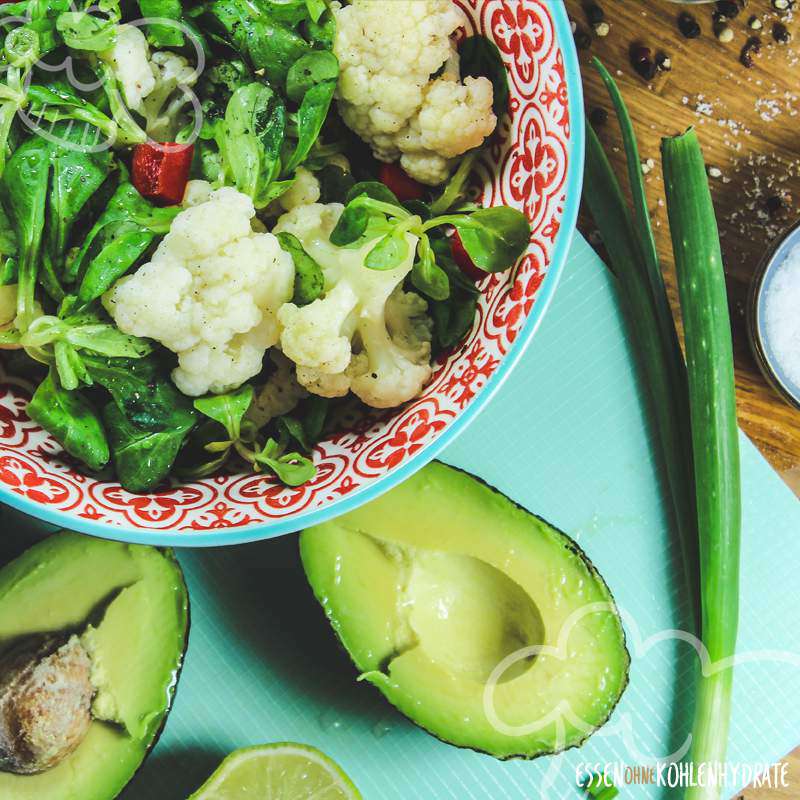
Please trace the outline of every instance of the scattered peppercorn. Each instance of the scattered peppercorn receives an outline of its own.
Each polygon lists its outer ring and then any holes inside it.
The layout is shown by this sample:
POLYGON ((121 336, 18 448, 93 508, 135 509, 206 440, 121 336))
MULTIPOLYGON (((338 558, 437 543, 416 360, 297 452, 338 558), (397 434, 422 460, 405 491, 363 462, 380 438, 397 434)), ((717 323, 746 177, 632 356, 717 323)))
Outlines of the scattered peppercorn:
POLYGON ((667 54, 663 52, 659 52, 656 56, 655 63, 658 70, 665 72, 672 70, 672 65, 671 58, 667 54))
POLYGON ((715 26, 714 31, 716 38, 722 43, 728 43, 734 39, 734 32, 732 28, 725 23, 717 23, 715 26))
POLYGON ((631 64, 636 72, 646 80, 650 80, 655 76, 656 70, 656 66, 652 59, 652 54, 650 49, 641 43, 633 43, 629 50, 629 56, 631 64))
POLYGON ((593 127, 602 127, 608 120, 608 113, 603 107, 594 107, 590 113, 590 121, 593 127))
POLYGON ((574 34, 574 39, 577 49, 588 49, 591 45, 592 39, 588 32, 580 28, 578 28, 574 34))
POLYGON ((691 13, 684 11, 678 16, 678 27, 683 36, 690 39, 697 38, 701 33, 701 29, 699 24, 696 19, 691 13))
POLYGON ((761 50, 761 42, 760 38, 756 36, 752 36, 747 41, 743 47, 740 56, 740 61, 745 67, 750 68, 753 66, 755 56, 759 55, 761 50))
POLYGON ((791 39, 791 35, 785 24, 776 21, 772 28, 772 35, 775 41, 780 44, 787 44, 791 39))
POLYGON ((605 15, 601 6, 596 3, 587 3, 584 7, 587 18, 590 25, 594 26, 604 21, 605 19, 605 15))
POLYGON ((749 18, 748 25, 752 30, 760 30, 763 28, 763 24, 761 20, 758 16, 754 15, 749 18))
POLYGON ((733 19, 738 16, 741 9, 736 0, 717 0, 716 5, 716 12, 727 19, 733 19))
POLYGON ((765 202, 765 207, 768 213, 772 216, 779 214, 784 208, 784 199, 779 195, 771 195, 765 202))
POLYGON ((596 23, 593 27, 595 34, 599 37, 604 37, 608 35, 610 31, 610 26, 608 22, 602 21, 603 22, 596 23))

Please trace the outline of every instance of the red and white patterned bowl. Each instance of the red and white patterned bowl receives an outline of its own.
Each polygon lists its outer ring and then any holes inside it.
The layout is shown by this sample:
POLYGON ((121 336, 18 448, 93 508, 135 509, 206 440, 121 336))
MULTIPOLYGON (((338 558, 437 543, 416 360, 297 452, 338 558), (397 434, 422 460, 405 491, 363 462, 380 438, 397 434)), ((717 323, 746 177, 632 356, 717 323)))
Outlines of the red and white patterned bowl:
POLYGON ((259 474, 227 475, 186 484, 170 484, 149 495, 133 495, 115 483, 83 475, 65 458, 56 442, 28 419, 25 410, 31 387, 14 376, 0 371, 0 501, 48 522, 100 536, 137 542, 178 545, 220 545, 260 539, 296 530, 344 512, 400 482, 432 458, 472 420, 512 368, 533 335, 554 290, 573 233, 580 196, 583 158, 582 98, 577 60, 563 0, 455 0, 465 11, 473 28, 494 38, 510 72, 511 111, 480 168, 485 179, 484 205, 506 204, 522 209, 534 225, 531 245, 515 275, 493 275, 484 281, 476 323, 463 345, 436 365, 434 376, 422 396, 405 407, 320 442, 314 455, 319 474, 310 485, 288 489, 259 474))

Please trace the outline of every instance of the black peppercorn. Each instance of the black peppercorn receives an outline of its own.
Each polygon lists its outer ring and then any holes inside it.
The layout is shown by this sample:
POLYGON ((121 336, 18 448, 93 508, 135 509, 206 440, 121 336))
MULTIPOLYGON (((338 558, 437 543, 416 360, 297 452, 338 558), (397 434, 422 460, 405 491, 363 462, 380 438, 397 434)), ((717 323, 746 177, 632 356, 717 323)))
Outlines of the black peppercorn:
POLYGON ((685 37, 690 39, 697 38, 701 33, 701 28, 695 17, 690 12, 682 12, 678 18, 678 26, 679 30, 685 37))
POLYGON ((650 49, 641 43, 633 43, 629 50, 629 56, 631 64, 636 72, 646 80, 651 80, 654 76, 656 72, 656 66, 652 59, 652 54, 650 49))
POLYGON ((791 35, 785 24, 776 21, 772 28, 772 35, 775 41, 780 44, 787 44, 791 39, 791 35))
POLYGON ((743 47, 740 56, 740 61, 745 67, 749 68, 753 66, 754 61, 754 57, 761 53, 761 42, 759 37, 754 36, 749 38, 743 47))
POLYGON ((740 4, 735 0, 717 0, 715 12, 727 19, 733 19, 740 13, 740 4))
POLYGON ((590 34, 581 28, 577 28, 574 34, 574 38, 575 44, 578 49, 588 49, 591 45, 592 40, 590 34))
POLYGON ((602 127, 608 120, 608 113, 603 107, 594 107, 590 113, 590 121, 593 127, 602 127))
POLYGON ((782 211, 784 207, 784 199, 779 195, 771 195, 765 202, 765 207, 768 213, 773 216, 776 215, 782 211))
POLYGON ((589 24, 593 26, 605 21, 605 15, 603 9, 596 3, 585 3, 584 8, 589 24))

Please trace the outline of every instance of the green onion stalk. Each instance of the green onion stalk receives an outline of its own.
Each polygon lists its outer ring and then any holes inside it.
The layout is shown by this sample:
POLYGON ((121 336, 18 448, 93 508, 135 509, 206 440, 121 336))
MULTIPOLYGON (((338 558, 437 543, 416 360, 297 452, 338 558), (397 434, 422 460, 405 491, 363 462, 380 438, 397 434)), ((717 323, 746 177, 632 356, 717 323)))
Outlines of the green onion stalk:
MULTIPOLYGON (((684 328, 689 387, 700 553, 701 595, 701 634, 707 653, 699 680, 692 736, 691 758, 695 766, 725 762, 731 709, 733 665, 738 629, 741 514, 740 466, 731 329, 718 230, 703 158, 695 131, 691 130, 661 143, 667 202, 684 328)), ((717 800, 720 789, 712 786, 688 788, 686 800, 717 800)))

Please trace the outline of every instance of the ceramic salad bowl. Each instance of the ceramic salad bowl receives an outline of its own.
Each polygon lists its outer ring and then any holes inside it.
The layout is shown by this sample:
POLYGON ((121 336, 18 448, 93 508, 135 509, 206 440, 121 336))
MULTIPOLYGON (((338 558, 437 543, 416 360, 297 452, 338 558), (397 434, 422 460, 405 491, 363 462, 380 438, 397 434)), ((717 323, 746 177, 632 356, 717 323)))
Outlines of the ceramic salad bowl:
POLYGON ((300 488, 289 488, 259 474, 228 474, 191 483, 172 482, 145 496, 129 493, 110 480, 81 473, 64 457, 58 444, 25 415, 31 387, 0 365, 0 501, 44 521, 94 535, 140 543, 193 546, 234 544, 292 532, 333 517, 371 499, 410 476, 451 442, 480 412, 520 358, 543 317, 564 266, 575 225, 580 198, 583 162, 582 97, 578 64, 566 11, 561 0, 457 0, 474 28, 496 41, 510 74, 510 112, 502 122, 478 169, 484 182, 483 205, 509 205, 525 212, 533 226, 531 245, 515 272, 491 275, 484 280, 475 324, 461 346, 438 360, 431 381, 419 398, 399 409, 363 421, 320 442, 314 451, 317 478, 300 488))

